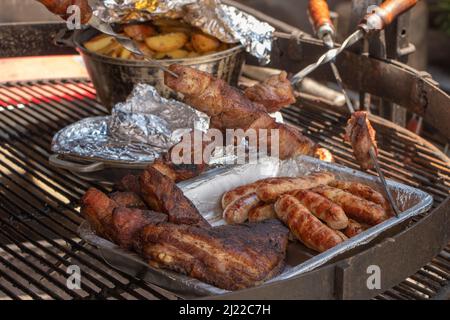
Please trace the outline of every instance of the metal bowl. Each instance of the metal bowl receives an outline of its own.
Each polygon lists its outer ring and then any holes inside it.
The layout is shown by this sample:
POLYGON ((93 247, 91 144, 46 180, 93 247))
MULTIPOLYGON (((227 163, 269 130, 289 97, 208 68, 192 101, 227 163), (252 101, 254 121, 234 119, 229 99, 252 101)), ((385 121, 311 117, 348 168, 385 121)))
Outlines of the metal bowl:
MULTIPOLYGON (((116 103, 124 101, 131 91, 134 85, 138 83, 146 83, 155 86, 161 95, 167 98, 179 98, 180 96, 164 85, 164 76, 163 71, 150 62, 144 61, 129 60, 104 56, 88 50, 82 44, 100 33, 93 28, 75 32, 70 42, 63 42, 75 47, 82 57, 86 66, 89 75, 97 91, 97 95, 102 103, 110 110, 116 103)), ((195 68, 212 74, 217 77, 222 79, 233 85, 237 85, 241 70, 245 60, 245 50, 241 44, 227 50, 209 55, 192 58, 159 60, 165 65, 178 64, 188 65, 195 68)))

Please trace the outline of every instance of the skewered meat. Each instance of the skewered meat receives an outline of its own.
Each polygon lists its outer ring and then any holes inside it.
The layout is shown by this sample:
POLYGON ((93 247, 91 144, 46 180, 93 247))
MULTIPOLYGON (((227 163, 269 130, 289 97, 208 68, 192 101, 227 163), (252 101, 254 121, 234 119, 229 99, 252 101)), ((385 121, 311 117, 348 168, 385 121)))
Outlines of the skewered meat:
POLYGON ((264 203, 259 199, 255 193, 250 193, 236 200, 228 205, 225 209, 223 213, 223 217, 225 221, 229 224, 237 224, 245 222, 248 219, 249 213, 252 209, 264 203))
POLYGON ((261 116, 267 115, 265 108, 261 105, 254 103, 247 98, 236 88, 232 87, 222 80, 214 78, 211 74, 199 71, 190 67, 178 65, 171 65, 169 69, 179 75, 177 78, 165 72, 165 84, 172 89, 184 95, 187 103, 198 110, 208 114, 211 118, 217 129, 236 129, 240 128, 246 130, 248 126, 261 116))
POLYGON ((112 223, 114 234, 114 241, 120 246, 125 249, 133 249, 133 245, 137 235, 146 225, 153 223, 167 222, 168 216, 164 214, 148 210, 144 210, 120 207, 113 210, 112 223))
POLYGON ((335 246, 344 240, 341 235, 324 224, 317 218, 309 212, 307 208, 302 205, 298 199, 291 195, 283 195, 277 201, 274 206, 276 212, 279 219, 285 223, 296 237, 299 240, 308 247, 319 252, 323 252, 335 246))
POLYGON ((379 205, 354 195, 343 190, 327 186, 321 186, 316 188, 311 189, 311 191, 318 193, 324 196, 342 207, 347 216, 361 223, 365 223, 371 225, 375 225, 387 219, 386 211, 379 205))
POLYGON ((389 205, 387 201, 383 195, 369 186, 357 182, 343 181, 339 181, 337 180, 330 183, 329 185, 333 187, 338 188, 377 204, 381 205, 385 210, 389 209, 389 205))
POLYGON ((318 218, 323 221, 331 228, 337 230, 345 229, 348 224, 348 219, 345 213, 342 208, 338 205, 332 202, 319 194, 306 190, 300 190, 289 193, 294 196, 294 197, 312 213, 318 218))
POLYGON ((333 174, 328 172, 317 172, 304 177, 294 178, 281 177, 277 178, 267 179, 257 187, 256 193, 261 200, 267 202, 272 202, 276 200, 279 196, 283 194, 291 191, 305 189, 309 189, 320 185, 327 184, 334 180, 335 178, 333 174))
POLYGON ((367 229, 367 226, 364 226, 356 221, 352 219, 349 219, 349 222, 347 228, 344 229, 343 232, 348 238, 354 237, 362 232, 367 229))
POLYGON ((362 170, 367 170, 373 168, 374 164, 370 156, 369 151, 373 146, 376 155, 377 153, 376 133, 371 125, 366 111, 358 111, 353 113, 346 126, 344 140, 345 140, 351 143, 353 149, 353 153, 362 170))
POLYGON ((113 210, 117 207, 117 203, 109 198, 107 195, 95 188, 90 188, 83 197, 81 201, 82 205, 81 208, 81 212, 90 224, 97 232, 101 236, 111 240, 115 239, 114 238, 114 234, 112 226, 112 218, 113 210))
POLYGON ((119 207, 134 208, 143 209, 147 209, 147 207, 143 201, 136 193, 132 192, 115 192, 109 195, 109 196, 119 207))
POLYGON ((266 220, 275 218, 277 217, 274 209, 273 204, 265 204, 254 208, 249 212, 248 216, 249 222, 258 222, 266 220))
POLYGON ((257 285, 283 271, 287 242, 288 231, 278 220, 272 219, 260 223, 236 225, 228 225, 207 229, 193 226, 177 225, 170 223, 150 224, 143 229, 139 240, 143 255, 148 259, 150 264, 160 268, 168 269, 185 274, 224 289, 231 290, 237 290, 257 285))
POLYGON ((290 82, 287 78, 287 73, 283 71, 278 75, 271 76, 263 82, 250 87, 245 90, 245 96, 251 100, 264 106, 267 112, 271 113, 278 111, 282 108, 296 102, 293 90, 290 82))
POLYGON ((170 222, 177 224, 184 224, 201 226, 205 227, 209 227, 209 223, 204 219, 189 199, 186 198, 182 192, 171 179, 149 165, 143 172, 140 177, 141 195, 143 199, 152 210, 168 214, 170 222))
POLYGON ((283 124, 279 124, 267 114, 265 108, 261 105, 253 102, 237 89, 230 86, 224 81, 216 78, 209 74, 186 66, 176 65, 171 65, 169 69, 179 75, 177 78, 165 72, 165 84, 172 89, 183 94, 187 103, 198 110, 208 114, 211 118, 211 127, 222 130, 231 129, 243 129, 244 131, 248 129, 279 129, 279 158, 284 159, 300 154, 312 154, 317 146, 311 140, 301 134, 297 129, 283 124))
POLYGON ((89 20, 92 15, 92 10, 89 5, 87 0, 37 0, 47 7, 48 10, 55 14, 60 16, 64 19, 67 19, 69 16, 67 12, 68 7, 72 5, 77 5, 80 9, 81 23, 83 24, 89 21, 89 20))

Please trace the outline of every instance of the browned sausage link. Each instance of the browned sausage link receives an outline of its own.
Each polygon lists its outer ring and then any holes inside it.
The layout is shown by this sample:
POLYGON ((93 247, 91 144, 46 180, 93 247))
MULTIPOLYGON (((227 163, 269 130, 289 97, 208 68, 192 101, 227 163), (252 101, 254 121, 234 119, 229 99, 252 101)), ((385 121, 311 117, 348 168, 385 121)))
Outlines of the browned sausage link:
POLYGON ((324 196, 342 207, 347 216, 359 222, 366 223, 370 225, 375 225, 387 219, 386 211, 380 206, 343 190, 327 186, 316 187, 310 190, 324 196))
POLYGON ((383 195, 377 191, 367 185, 360 183, 356 182, 342 181, 335 181, 328 184, 331 186, 348 192, 352 194, 360 197, 380 205, 385 209, 389 209, 389 204, 383 195))
POLYGON ((291 193, 296 197, 308 210, 321 220, 325 222, 329 227, 336 230, 340 230, 346 228, 348 224, 348 219, 343 209, 338 205, 329 200, 325 197, 319 194, 310 191, 304 190, 299 190, 291 193))
POLYGON ((350 238, 355 236, 367 229, 367 226, 364 226, 356 221, 352 219, 349 219, 349 222, 347 228, 343 230, 343 232, 346 236, 350 238))
POLYGON ((255 192, 257 187, 259 183, 259 181, 257 182, 241 186, 229 191, 225 193, 224 194, 222 198, 222 208, 224 209, 231 203, 242 197, 255 192))
POLYGON ((318 29, 325 24, 329 24, 331 26, 333 25, 330 16, 330 14, 328 6, 326 0, 310 0, 308 8, 310 16, 314 24, 314 26, 316 30, 318 29))
POLYGON ((327 172, 317 172, 304 177, 296 178, 277 178, 267 179, 257 187, 256 193, 261 200, 267 202, 274 202, 279 196, 283 194, 291 191, 305 189, 309 189, 321 185, 325 185, 335 180, 334 174, 327 172))
POLYGON ((60 16, 65 19, 68 17, 67 10, 69 6, 74 5, 78 6, 80 8, 81 18, 81 23, 83 24, 88 22, 92 15, 92 10, 88 4, 87 0, 37 0, 40 2, 45 6, 46 6, 48 10, 55 14, 60 16))
POLYGON ((259 222, 264 220, 276 218, 276 214, 274 210, 273 204, 264 204, 254 208, 249 212, 248 217, 249 222, 259 222))
POLYGON ((278 217, 284 221, 294 235, 304 244, 308 247, 319 252, 325 251, 344 241, 344 237, 324 224, 312 214, 294 197, 290 195, 284 195, 278 199, 274 206, 278 217))
POLYGON ((259 199, 255 193, 251 193, 247 195, 240 198, 228 205, 225 209, 223 213, 223 217, 228 224, 237 224, 245 222, 248 218, 248 213, 249 215, 250 210, 264 203, 259 200, 259 199))

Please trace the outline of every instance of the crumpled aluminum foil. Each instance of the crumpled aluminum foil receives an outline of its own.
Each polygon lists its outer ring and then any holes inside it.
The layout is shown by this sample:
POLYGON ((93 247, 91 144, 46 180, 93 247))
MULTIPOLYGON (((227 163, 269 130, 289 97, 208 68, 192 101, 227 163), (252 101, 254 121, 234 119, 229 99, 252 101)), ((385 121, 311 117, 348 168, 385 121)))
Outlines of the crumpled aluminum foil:
POLYGON ((117 104, 113 109, 112 116, 87 118, 68 126, 57 133, 52 141, 52 152, 60 154, 68 154, 86 158, 92 158, 106 160, 136 162, 150 162, 179 141, 183 133, 192 129, 206 131, 209 127, 209 117, 185 104, 178 101, 164 98, 159 95, 154 87, 146 84, 137 84, 126 102, 117 104))
POLYGON ((267 23, 260 21, 254 17, 234 7, 221 4, 219 0, 201 0, 197 1, 189 0, 97 0, 91 5, 95 15, 105 22, 112 23, 124 23, 132 20, 145 21, 151 20, 156 17, 181 18, 188 23, 217 38, 226 43, 241 43, 249 53, 259 59, 262 64, 270 63, 270 55, 272 48, 273 33, 275 29, 267 23))

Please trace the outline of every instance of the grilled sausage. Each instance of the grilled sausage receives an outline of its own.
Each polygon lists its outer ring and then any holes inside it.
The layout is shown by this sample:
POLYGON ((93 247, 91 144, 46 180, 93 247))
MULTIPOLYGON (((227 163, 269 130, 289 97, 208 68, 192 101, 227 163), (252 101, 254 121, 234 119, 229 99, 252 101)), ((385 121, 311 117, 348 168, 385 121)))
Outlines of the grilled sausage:
POLYGON ((336 188, 341 189, 350 193, 357 196, 380 205, 385 209, 389 209, 388 203, 383 195, 379 192, 368 186, 358 182, 342 181, 337 180, 330 183, 329 185, 336 188))
POLYGON ((267 179, 256 188, 256 193, 261 200, 265 202, 273 202, 281 195, 288 192, 296 190, 304 189, 308 189, 332 182, 335 178, 333 174, 328 172, 321 172, 317 173, 314 173, 304 177, 294 178, 277 178, 267 179))
POLYGON ((379 205, 361 198, 343 190, 327 186, 319 186, 310 190, 324 196, 342 207, 347 216, 361 223, 365 223, 371 225, 375 225, 387 219, 386 211, 379 205))
POLYGON ((319 252, 323 252, 331 248, 344 241, 344 238, 334 230, 325 225, 321 221, 308 211, 308 209, 302 205, 298 199, 291 195, 284 195, 279 198, 274 207, 278 217, 286 224, 294 235, 304 244, 308 247, 319 252))
POLYGON ((262 204, 263 204, 259 199, 255 193, 251 193, 238 199, 227 206, 223 212, 223 216, 225 220, 228 224, 237 224, 245 222, 248 218, 249 212, 254 208, 262 204))
POLYGON ((364 226, 356 221, 352 219, 349 219, 349 222, 347 228, 343 230, 343 232, 346 236, 350 238, 355 236, 366 230, 368 226, 364 226))
POLYGON ((255 192, 257 187, 258 186, 260 182, 258 181, 256 182, 238 187, 225 193, 224 194, 222 198, 222 208, 224 209, 231 203, 242 197, 255 192))
POLYGON ((276 214, 273 207, 273 204, 264 204, 250 210, 248 217, 249 222, 258 222, 269 219, 276 218, 276 214))
POLYGON ((325 222, 330 228, 337 230, 345 229, 348 224, 348 219, 343 209, 338 205, 329 200, 323 196, 319 194, 310 191, 304 190, 298 190, 291 193, 294 196, 312 213, 321 220, 325 222))

